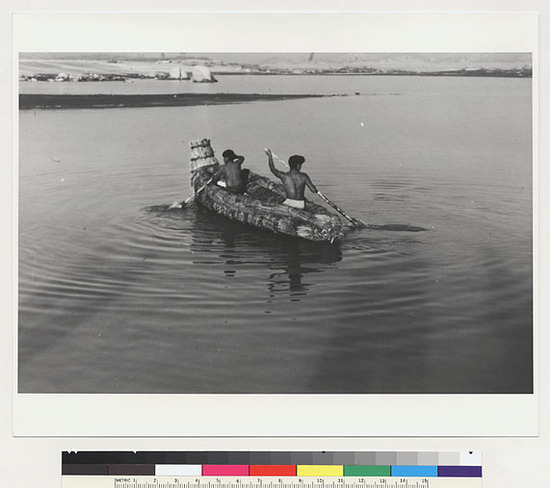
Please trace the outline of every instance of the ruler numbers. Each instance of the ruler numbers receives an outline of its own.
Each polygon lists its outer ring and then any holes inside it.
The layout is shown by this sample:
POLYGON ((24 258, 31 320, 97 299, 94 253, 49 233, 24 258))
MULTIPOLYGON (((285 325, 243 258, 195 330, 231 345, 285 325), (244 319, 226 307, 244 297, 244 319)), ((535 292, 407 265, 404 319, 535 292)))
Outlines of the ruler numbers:
POLYGON ((216 478, 194 478, 174 476, 157 476, 155 477, 121 478, 114 478, 114 488, 430 488, 430 483, 428 478, 397 478, 389 477, 385 478, 355 477, 301 477, 285 478, 269 477, 259 478, 255 477, 229 478, 222 477, 216 478))

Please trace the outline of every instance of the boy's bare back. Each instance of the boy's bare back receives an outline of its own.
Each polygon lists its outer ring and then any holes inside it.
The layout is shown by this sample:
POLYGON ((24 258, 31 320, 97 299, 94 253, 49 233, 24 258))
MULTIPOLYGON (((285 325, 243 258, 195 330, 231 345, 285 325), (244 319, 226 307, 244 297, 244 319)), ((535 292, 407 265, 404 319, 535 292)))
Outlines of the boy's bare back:
POLYGON ((235 162, 231 161, 226 163, 222 166, 223 176, 225 177, 226 183, 230 186, 234 186, 241 185, 243 182, 241 167, 241 162, 235 162))
POLYGON ((278 175, 282 182, 285 189, 286 197, 295 200, 304 200, 305 189, 306 184, 311 191, 315 192, 317 191, 307 174, 302 172, 291 169, 291 170, 285 173, 281 173, 278 175))
POLYGON ((234 193, 244 193, 246 190, 246 182, 242 172, 241 164, 243 163, 244 157, 235 154, 233 150, 229 149, 223 152, 224 163, 212 177, 212 182, 214 183, 223 178, 225 181, 225 189, 234 193))
POLYGON ((306 173, 301 172, 301 167, 305 159, 301 156, 291 156, 289 159, 290 170, 287 172, 279 171, 274 165, 272 152, 268 148, 265 151, 268 157, 268 161, 271 172, 281 180, 283 184, 287 199, 302 201, 304 200, 305 187, 307 186, 312 192, 317 193, 317 190, 306 173))

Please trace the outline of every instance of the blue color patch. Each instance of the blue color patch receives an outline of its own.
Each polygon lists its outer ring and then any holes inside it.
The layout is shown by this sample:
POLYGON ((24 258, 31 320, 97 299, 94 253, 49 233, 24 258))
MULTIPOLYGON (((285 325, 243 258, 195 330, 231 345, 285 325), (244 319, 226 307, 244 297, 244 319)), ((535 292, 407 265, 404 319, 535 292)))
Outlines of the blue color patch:
POLYGON ((391 476, 412 477, 438 477, 438 466, 391 466, 391 476))

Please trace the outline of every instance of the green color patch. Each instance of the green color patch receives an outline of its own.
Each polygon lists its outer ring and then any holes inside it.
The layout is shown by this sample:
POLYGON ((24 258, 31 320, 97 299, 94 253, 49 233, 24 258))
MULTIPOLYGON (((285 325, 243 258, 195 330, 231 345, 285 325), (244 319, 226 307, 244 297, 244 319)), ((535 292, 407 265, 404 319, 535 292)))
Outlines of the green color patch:
POLYGON ((344 468, 344 476, 381 476, 379 477, 387 476, 391 476, 391 466, 371 466, 349 465, 345 465, 344 468))

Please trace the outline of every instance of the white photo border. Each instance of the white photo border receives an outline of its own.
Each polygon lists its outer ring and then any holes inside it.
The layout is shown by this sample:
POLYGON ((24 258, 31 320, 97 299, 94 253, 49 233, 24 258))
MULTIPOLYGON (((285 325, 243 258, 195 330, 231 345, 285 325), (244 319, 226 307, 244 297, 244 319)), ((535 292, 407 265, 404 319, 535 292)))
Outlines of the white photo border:
POLYGON ((14 378, 13 427, 15 436, 113 436, 144 437, 197 436, 273 437, 311 436, 537 436, 539 427, 538 410, 538 245, 538 15, 534 13, 395 13, 391 12, 255 13, 137 12, 68 13, 17 13, 13 15, 13 91, 14 217, 13 221, 14 277, 13 298, 14 320, 14 378), (534 393, 518 395, 218 395, 83 395, 21 394, 17 392, 17 166, 18 116, 17 110, 18 58, 19 52, 459 52, 527 52, 533 54, 533 122, 534 362, 534 393))

